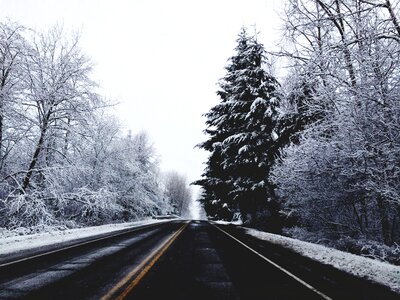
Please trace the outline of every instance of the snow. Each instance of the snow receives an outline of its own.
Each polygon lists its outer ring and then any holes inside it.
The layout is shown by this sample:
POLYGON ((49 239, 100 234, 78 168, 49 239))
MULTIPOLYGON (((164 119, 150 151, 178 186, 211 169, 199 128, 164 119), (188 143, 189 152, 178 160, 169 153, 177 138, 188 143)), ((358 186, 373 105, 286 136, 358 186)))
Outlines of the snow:
MULTIPOLYGON (((255 99, 251 105, 250 110, 251 114, 252 113, 256 112, 259 108, 259 106, 263 105, 266 106, 266 100, 259 97, 255 99)), ((268 109, 270 109, 269 106, 268 109)))
POLYGON ((276 141, 278 138, 279 137, 275 131, 273 130, 271 133, 271 138, 274 140, 272 141, 276 141))
POLYGON ((330 265, 336 268, 359 277, 368 279, 391 288, 395 292, 400 293, 400 266, 398 266, 345 252, 320 245, 302 241, 274 234, 263 232, 253 229, 246 228, 246 233, 252 236, 290 249, 304 256, 325 264, 330 265))
POLYGON ((109 233, 120 230, 149 224, 165 222, 167 221, 163 220, 145 219, 147 220, 126 223, 112 224, 65 230, 51 230, 41 233, 16 236, 9 236, 5 237, 6 232, 0 232, 0 255, 4 255, 30 249, 51 245, 57 243, 61 243, 73 240, 97 235, 107 233, 109 233))
POLYGON ((238 153, 239 155, 243 153, 243 152, 247 152, 249 147, 248 145, 245 145, 241 147, 238 151, 238 153))
POLYGON ((212 222, 214 223, 224 225, 232 224, 235 225, 241 225, 243 224, 241 220, 237 219, 239 220, 233 221, 228 221, 218 220, 212 222))

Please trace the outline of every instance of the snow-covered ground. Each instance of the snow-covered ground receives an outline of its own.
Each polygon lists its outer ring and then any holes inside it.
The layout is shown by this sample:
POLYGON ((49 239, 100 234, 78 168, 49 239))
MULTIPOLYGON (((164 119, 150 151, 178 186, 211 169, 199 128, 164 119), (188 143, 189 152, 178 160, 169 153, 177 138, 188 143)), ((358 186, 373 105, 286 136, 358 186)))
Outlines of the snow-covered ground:
POLYGON ((230 221, 225 221, 220 220, 216 221, 213 221, 213 223, 224 225, 230 225, 228 224, 237 225, 241 225, 244 223, 241 220, 233 221, 234 222, 230 221))
POLYGON ((144 225, 155 223, 165 222, 165 220, 158 220, 148 219, 145 220, 134 222, 96 226, 82 228, 63 230, 50 230, 46 232, 35 234, 11 236, 4 237, 6 233, 3 233, 3 237, 0 233, 0 255, 5 255, 11 253, 15 253, 19 251, 41 247, 54 244, 97 235, 116 231, 127 228, 144 225))
POLYGON ((364 257, 352 254, 327 247, 290 238, 246 228, 246 233, 257 238, 288 248, 302 255, 325 264, 330 265, 336 268, 347 272, 359 277, 367 278, 373 281, 389 287, 395 292, 400 293, 400 266, 398 266, 364 257))

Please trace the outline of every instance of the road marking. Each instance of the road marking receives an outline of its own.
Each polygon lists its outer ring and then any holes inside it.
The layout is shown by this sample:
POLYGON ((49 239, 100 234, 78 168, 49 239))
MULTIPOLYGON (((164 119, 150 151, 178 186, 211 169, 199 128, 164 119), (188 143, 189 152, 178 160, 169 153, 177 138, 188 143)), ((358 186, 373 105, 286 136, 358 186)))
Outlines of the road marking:
POLYGON ((218 229, 251 251, 266 261, 286 274, 317 294, 323 298, 327 300, 331 300, 333 299, 318 290, 314 287, 301 279, 287 270, 282 267, 269 259, 250 247, 241 241, 222 229, 215 225, 210 223, 210 224, 218 229))
POLYGON ((137 266, 132 270, 121 280, 105 295, 100 299, 103 300, 114 299, 121 300, 125 298, 140 281, 148 272, 152 267, 182 232, 186 228, 190 221, 188 221, 177 230, 173 235, 168 238, 155 250, 151 253, 137 266), (130 280, 131 282, 122 292, 119 296, 115 295, 121 288, 129 282, 130 280), (141 269, 141 271, 136 277, 136 275, 141 269))
MULTIPOLYGON (((75 248, 88 244, 103 240, 110 238, 116 237, 124 234, 133 232, 138 231, 142 229, 146 229, 154 226, 154 227, 160 224, 169 221, 161 221, 163 222, 158 222, 146 225, 143 225, 129 229, 121 229, 122 232, 118 232, 114 234, 109 235, 99 238, 76 244, 58 249, 53 250, 35 255, 24 258, 9 262, 1 264, 0 263, 0 268, 18 263, 32 259, 44 256, 51 254, 56 253, 75 248)), ((66 243, 69 242, 74 242, 72 241, 66 241, 66 243)), ((108 233, 103 233, 106 234, 108 233)))

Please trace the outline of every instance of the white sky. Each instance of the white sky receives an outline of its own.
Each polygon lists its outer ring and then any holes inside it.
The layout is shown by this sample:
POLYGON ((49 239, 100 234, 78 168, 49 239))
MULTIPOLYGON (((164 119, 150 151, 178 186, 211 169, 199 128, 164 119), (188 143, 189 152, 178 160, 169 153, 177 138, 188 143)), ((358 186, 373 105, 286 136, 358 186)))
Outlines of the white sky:
POLYGON ((174 170, 187 175, 190 181, 198 179, 203 171, 203 163, 209 154, 193 147, 207 138, 201 133, 205 129, 204 118, 200 116, 220 101, 216 95, 218 79, 224 76, 228 58, 234 54, 235 41, 242 25, 248 26, 251 31, 254 24, 260 32, 259 39, 267 49, 273 49, 278 38, 279 20, 278 11, 281 4, 279 0, 184 0, 180 1, 152 0, 0 0, 0 21, 4 21, 6 17, 23 25, 40 30, 49 28, 57 23, 62 24, 66 30, 78 30, 82 32, 81 46, 86 54, 91 57, 96 65, 93 76, 100 84, 106 96, 120 103, 115 111, 127 129, 131 129, 134 133, 143 130, 147 131, 161 158, 161 170, 174 170))

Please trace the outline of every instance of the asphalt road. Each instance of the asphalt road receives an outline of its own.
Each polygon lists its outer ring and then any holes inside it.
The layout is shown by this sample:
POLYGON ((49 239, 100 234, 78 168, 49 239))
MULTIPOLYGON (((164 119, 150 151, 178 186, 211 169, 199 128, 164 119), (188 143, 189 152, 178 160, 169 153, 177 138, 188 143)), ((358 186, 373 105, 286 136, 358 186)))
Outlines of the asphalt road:
POLYGON ((216 299, 220 300, 227 299, 400 299, 400 295, 392 293, 388 289, 354 277, 314 262, 292 252, 245 235, 241 230, 231 226, 216 226, 204 221, 173 221, 138 229, 115 236, 21 262, 0 267, 0 299, 180 299, 216 299))

